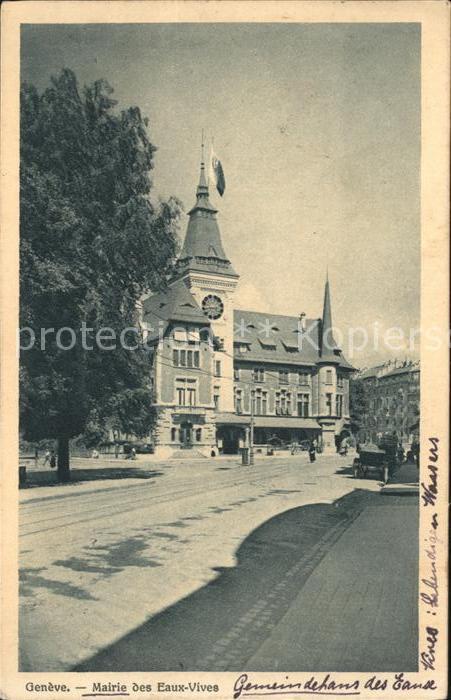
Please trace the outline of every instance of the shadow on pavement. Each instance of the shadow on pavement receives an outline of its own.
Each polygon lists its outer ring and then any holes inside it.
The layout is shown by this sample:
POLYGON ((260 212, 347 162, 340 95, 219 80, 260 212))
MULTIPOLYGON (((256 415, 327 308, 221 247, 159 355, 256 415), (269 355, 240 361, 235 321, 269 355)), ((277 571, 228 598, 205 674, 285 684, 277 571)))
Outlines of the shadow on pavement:
MULTIPOLYGON (((273 627, 287 611, 312 571, 358 514, 368 506, 387 505, 388 499, 380 494, 362 489, 357 489, 331 504, 314 504, 291 509, 272 518, 252 532, 242 543, 236 553, 236 566, 228 568, 215 568, 219 575, 205 586, 151 618, 142 625, 76 667, 74 671, 199 671, 244 670, 247 661, 269 635, 273 627)), ((392 498, 388 502, 406 504, 405 499, 397 501, 392 498)), ((124 591, 124 595, 133 595, 132 591, 124 591)))
POLYGON ((71 481, 66 484, 61 484, 57 479, 57 473, 56 469, 51 471, 47 469, 27 472, 27 481, 26 485, 20 488, 30 488, 44 486, 57 486, 70 485, 75 483, 100 480, 137 479, 149 479, 161 476, 163 472, 141 467, 118 466, 116 467, 99 467, 83 468, 71 467, 71 481))

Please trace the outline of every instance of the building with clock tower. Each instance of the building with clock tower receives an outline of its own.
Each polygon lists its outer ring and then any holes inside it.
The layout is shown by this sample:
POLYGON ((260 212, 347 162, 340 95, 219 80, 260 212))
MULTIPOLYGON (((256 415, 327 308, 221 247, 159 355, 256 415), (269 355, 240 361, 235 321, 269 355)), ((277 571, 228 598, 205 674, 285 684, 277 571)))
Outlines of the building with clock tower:
POLYGON ((233 411, 233 327, 234 295, 238 282, 239 276, 235 271, 223 248, 220 232, 216 216, 218 211, 209 202, 209 191, 205 175, 204 163, 201 163, 200 179, 196 195, 196 203, 189 213, 189 220, 185 239, 178 263, 179 277, 186 285, 209 321, 214 353, 214 385, 213 390, 215 408, 219 411, 233 411))
POLYGON ((322 318, 309 318, 303 311, 295 317, 235 309, 234 296, 239 278, 223 247, 216 211, 210 201, 204 163, 202 162, 194 207, 189 212, 187 230, 174 277, 165 291, 148 297, 142 302, 142 323, 150 358, 150 389, 155 419, 150 439, 158 455, 166 457, 185 449, 204 456, 221 453, 235 453, 248 443, 252 432, 256 452, 267 454, 271 445, 291 446, 315 439, 323 450, 332 451, 340 440, 349 433, 349 375, 354 371, 333 338, 330 286, 326 280, 322 318))
POLYGON ((152 396, 156 419, 152 440, 158 453, 164 456, 176 449, 195 449, 205 455, 217 450, 216 415, 221 412, 233 413, 234 409, 233 370, 233 332, 234 294, 239 278, 224 250, 216 216, 218 211, 210 203, 204 163, 202 161, 194 208, 190 209, 186 235, 176 268, 177 272, 166 292, 151 296, 143 301, 143 325, 147 343, 150 348, 152 396))

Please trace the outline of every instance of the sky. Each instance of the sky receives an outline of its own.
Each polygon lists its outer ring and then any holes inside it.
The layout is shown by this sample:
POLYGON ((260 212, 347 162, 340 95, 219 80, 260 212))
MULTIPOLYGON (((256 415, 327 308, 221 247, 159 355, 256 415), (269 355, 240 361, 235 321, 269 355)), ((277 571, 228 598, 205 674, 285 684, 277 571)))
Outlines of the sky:
MULTIPOLYGON (((223 199, 213 192, 210 199, 217 208, 224 249, 241 277, 236 299, 237 307, 293 315, 303 312, 312 318, 321 316, 327 268, 331 287, 333 323, 343 335, 342 347, 359 367, 390 359, 416 357, 418 351, 399 338, 389 348, 380 340, 388 328, 399 327, 406 336, 420 324, 420 30, 417 24, 290 24, 200 24, 80 25, 22 25, 22 78, 43 90, 63 67, 72 68, 82 86, 103 77, 113 86, 119 108, 137 104, 149 119, 150 140, 158 147, 153 174, 154 192, 162 197, 177 196, 188 212, 194 202, 199 173, 201 132, 203 128, 222 163, 227 182, 223 199), (356 328, 364 327, 373 341, 358 350, 364 339, 356 328), (378 328, 379 346, 374 344, 374 328, 378 328)), ((183 238, 186 226, 185 216, 179 233, 183 238)))

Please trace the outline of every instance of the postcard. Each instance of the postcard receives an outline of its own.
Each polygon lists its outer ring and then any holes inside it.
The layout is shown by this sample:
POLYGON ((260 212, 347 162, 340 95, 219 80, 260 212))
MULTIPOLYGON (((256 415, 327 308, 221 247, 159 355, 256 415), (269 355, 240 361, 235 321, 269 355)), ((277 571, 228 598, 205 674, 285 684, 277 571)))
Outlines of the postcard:
POLYGON ((444 2, 61 1, 4 2, 2 9, 2 290, 1 294, 2 600, 0 694, 5 700, 162 699, 337 696, 444 699, 447 695, 449 359, 449 4, 444 2))

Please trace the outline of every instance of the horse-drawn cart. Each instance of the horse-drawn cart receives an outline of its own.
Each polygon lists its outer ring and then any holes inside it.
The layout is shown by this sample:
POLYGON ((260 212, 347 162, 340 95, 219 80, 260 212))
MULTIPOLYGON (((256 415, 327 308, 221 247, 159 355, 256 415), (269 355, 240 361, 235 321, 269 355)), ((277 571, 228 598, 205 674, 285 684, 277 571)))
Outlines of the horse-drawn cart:
POLYGON ((386 484, 388 480, 390 472, 390 461, 385 450, 381 449, 376 446, 366 446, 361 448, 359 456, 354 459, 353 466, 353 473, 355 478, 364 478, 374 473, 379 474, 382 481, 386 484))

